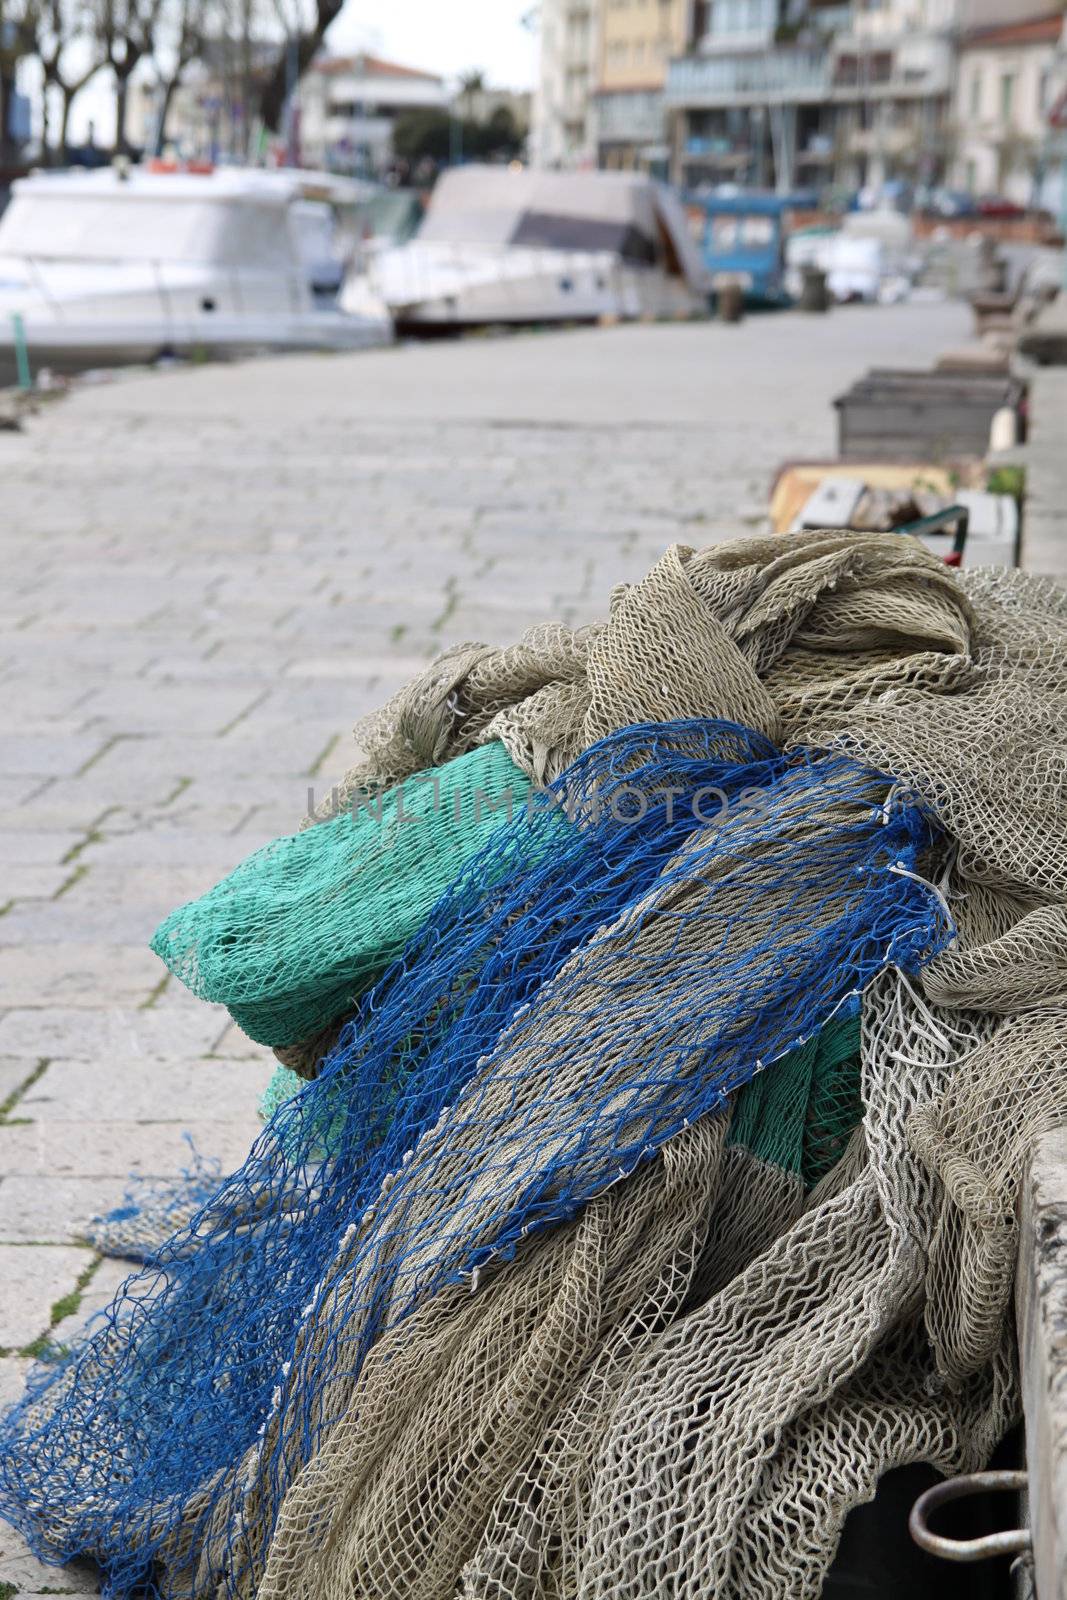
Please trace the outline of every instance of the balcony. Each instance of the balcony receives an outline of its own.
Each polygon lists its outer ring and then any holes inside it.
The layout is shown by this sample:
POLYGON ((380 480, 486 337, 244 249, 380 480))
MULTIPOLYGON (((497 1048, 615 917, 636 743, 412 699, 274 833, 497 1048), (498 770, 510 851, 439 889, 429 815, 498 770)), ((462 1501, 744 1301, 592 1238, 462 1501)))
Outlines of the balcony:
POLYGON ((837 36, 834 42, 832 93, 835 99, 863 97, 901 99, 947 96, 951 90, 952 46, 944 36, 928 35, 899 36, 872 47, 869 42, 854 36, 837 36))
POLYGON ((693 108, 795 102, 819 102, 829 96, 831 87, 830 58, 825 52, 803 48, 781 48, 762 52, 682 58, 671 62, 665 92, 667 106, 693 108))
POLYGON ((755 48, 765 48, 771 44, 778 19, 778 0, 713 0, 708 27, 698 46, 700 54, 713 54, 755 48))
POLYGON ((665 92, 668 107, 699 109, 778 103, 855 102, 859 100, 917 100, 948 96, 951 85, 952 56, 949 40, 939 35, 898 38, 875 49, 854 37, 837 37, 831 49, 806 44, 782 45, 766 50, 736 50, 709 55, 691 55, 671 62, 665 92))
POLYGON ((921 130, 917 127, 905 127, 898 126, 882 129, 854 129, 849 132, 845 140, 848 153, 854 155, 872 156, 877 155, 898 157, 914 152, 921 143, 921 130))
POLYGON ((599 93, 596 99, 596 110, 598 137, 605 142, 645 142, 661 140, 665 137, 664 100, 661 91, 616 91, 599 93))

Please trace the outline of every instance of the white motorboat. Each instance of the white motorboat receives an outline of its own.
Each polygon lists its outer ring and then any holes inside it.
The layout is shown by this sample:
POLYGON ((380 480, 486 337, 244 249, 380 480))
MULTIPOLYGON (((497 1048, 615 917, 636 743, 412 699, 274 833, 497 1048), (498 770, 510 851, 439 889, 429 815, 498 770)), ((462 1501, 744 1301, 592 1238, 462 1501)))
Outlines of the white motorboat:
POLYGON ((363 273, 350 276, 340 295, 341 306, 357 314, 391 313, 398 331, 427 334, 488 325, 595 321, 603 318, 680 317, 707 310, 707 282, 703 263, 690 237, 680 205, 665 187, 641 175, 597 172, 551 172, 472 165, 446 171, 439 180, 420 231, 410 243, 374 254, 363 273))
POLYGON ((227 358, 260 351, 347 350, 386 342, 393 335, 388 317, 345 312, 310 282, 320 270, 324 235, 323 207, 346 198, 322 175, 237 169, 202 172, 115 168, 101 171, 37 174, 17 182, 0 223, 0 384, 13 381, 20 343, 34 369, 69 371, 150 361, 167 354, 196 358, 227 358))
POLYGON ((791 236, 786 245, 786 288, 796 299, 801 296, 804 266, 814 266, 825 272, 830 295, 840 302, 891 303, 906 298, 922 264, 916 252, 909 219, 898 212, 870 210, 847 214, 838 229, 805 231, 791 236))

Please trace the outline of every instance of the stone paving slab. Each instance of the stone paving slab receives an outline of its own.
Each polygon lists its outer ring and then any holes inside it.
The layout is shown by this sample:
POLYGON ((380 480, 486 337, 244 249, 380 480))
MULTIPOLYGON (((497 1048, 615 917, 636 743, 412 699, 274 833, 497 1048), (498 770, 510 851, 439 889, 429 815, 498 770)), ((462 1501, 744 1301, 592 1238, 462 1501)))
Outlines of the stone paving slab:
POLYGON ((34 816, 34 827, 19 831, 0 831, 0 882, 7 883, 5 869, 8 865, 17 868, 29 865, 60 866, 84 837, 77 831, 40 831, 38 818, 34 816))
MULTIPOLYGON (((639 577, 671 541, 698 545, 761 530, 771 476, 783 459, 824 455, 835 447, 834 397, 872 364, 922 365, 966 332, 966 307, 916 306, 749 319, 740 326, 637 327, 171 372, 82 389, 0 438, 0 571, 0 1190, 0 1259, 29 1286, 15 1295, 9 1351, 45 1336, 65 1340, 118 1286, 126 1266, 100 1261, 80 1242, 91 1219, 123 1202, 133 1172, 167 1175, 189 1164, 188 1130, 206 1158, 238 1162, 258 1127, 254 1108, 274 1062, 217 1008, 195 1002, 145 949, 158 920, 274 836, 298 826, 310 784, 323 794, 357 758, 350 730, 438 651, 464 637, 507 644, 529 625, 558 617, 576 624, 603 613, 612 585, 639 577)), ((94 1591, 93 1577, 39 1566, 0 1524, 0 1580, 27 1594, 94 1591)), ((18 1392, 28 1358, 0 1354, 0 1400, 18 1392)))
POLYGON ((274 1068, 267 1052, 248 1041, 255 1057, 248 1061, 228 1061, 224 1067, 216 1059, 160 1060, 110 1058, 105 1071, 88 1073, 82 1060, 53 1060, 19 1102, 19 1114, 45 1127, 59 1123, 84 1124, 96 1118, 107 1123, 173 1124, 184 1129, 193 1123, 238 1123, 264 1091, 274 1068))
POLYGON ((117 1055, 164 1059, 172 1057, 185 1058, 197 1052, 207 1054, 226 1026, 226 1015, 221 1010, 206 1005, 188 1013, 163 1015, 152 1009, 125 1009, 115 1006, 94 1011, 81 1008, 13 1009, 0 1019, 0 1054, 22 1055, 32 1060, 57 1056, 74 1057, 95 1063, 104 1071, 109 1060, 117 1055))
MULTIPOLYGON (((0 1184, 0 1243, 52 1244, 83 1240, 92 1221, 122 1204, 130 1188, 128 1178, 59 1178, 51 1175, 46 1178, 6 1176, 0 1184)), ((72 1276, 65 1288, 73 1290, 76 1279, 72 1276)))
POLYGON ((21 1098, 21 1094, 31 1074, 35 1069, 35 1063, 28 1063, 24 1057, 0 1057, 0 1106, 6 1106, 9 1102, 13 1105, 16 1098, 21 1098))
POLYGON ((235 1121, 186 1119, 172 1124, 151 1121, 19 1122, 0 1127, 0 1164, 7 1180, 32 1177, 148 1179, 179 1177, 193 1165, 193 1151, 209 1151, 220 1160, 222 1173, 227 1174, 241 1165, 249 1148, 249 1113, 255 1110, 254 1098, 244 1106, 244 1116, 235 1121))
MULTIPOLYGON (((66 1245, 44 1246, 34 1248, 0 1243, 0 1350, 15 1351, 27 1346, 51 1327, 51 1307, 61 1300, 92 1258, 85 1251, 66 1245)), ((0 1129, 0 1139, 5 1140, 20 1129, 0 1129)))
POLYGON ((159 960, 142 944, 128 946, 66 942, 0 947, 0 992, 11 1007, 53 1006, 57 1005, 98 1007, 101 993, 107 993, 120 1005, 135 1005, 147 999, 160 980, 159 960))
POLYGON ((0 1538, 0 1585, 11 1584, 20 1600, 49 1600, 58 1595, 96 1594, 100 1591, 95 1575, 89 1565, 61 1567, 43 1564, 29 1554, 14 1535, 5 1528, 0 1538))

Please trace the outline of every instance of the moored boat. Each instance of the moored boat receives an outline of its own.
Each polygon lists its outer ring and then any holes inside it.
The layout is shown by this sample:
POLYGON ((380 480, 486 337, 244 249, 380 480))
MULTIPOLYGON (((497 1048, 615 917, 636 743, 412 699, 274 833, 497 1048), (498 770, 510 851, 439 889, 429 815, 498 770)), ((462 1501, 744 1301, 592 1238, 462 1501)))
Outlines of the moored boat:
POLYGON ((235 169, 201 172, 158 171, 136 168, 33 175, 16 183, 11 201, 0 222, 0 384, 13 381, 20 349, 33 367, 65 372, 151 361, 163 355, 224 359, 260 351, 345 350, 386 342, 392 335, 388 318, 350 313, 315 291, 310 280, 307 228, 316 208, 345 197, 331 194, 331 180, 312 174, 235 169))
POLYGON ((343 307, 366 316, 388 310, 399 333, 453 332, 486 325, 520 325, 693 315, 706 309, 706 272, 688 233, 682 207, 665 187, 640 175, 596 172, 551 172, 472 165, 444 172, 433 193, 425 219, 414 240, 371 257, 366 272, 351 277, 340 294, 343 307))

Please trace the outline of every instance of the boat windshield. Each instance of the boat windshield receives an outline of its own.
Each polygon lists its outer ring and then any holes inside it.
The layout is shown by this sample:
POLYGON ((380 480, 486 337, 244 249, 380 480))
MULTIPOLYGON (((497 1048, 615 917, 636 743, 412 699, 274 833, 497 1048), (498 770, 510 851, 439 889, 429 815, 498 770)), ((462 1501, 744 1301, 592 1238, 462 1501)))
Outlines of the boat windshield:
POLYGON ((133 191, 128 195, 71 194, 69 188, 62 193, 16 192, 0 221, 0 255, 27 256, 43 260, 74 261, 212 263, 253 268, 286 270, 292 266, 293 252, 284 209, 240 200, 191 200, 150 196, 133 191))
POLYGON ((777 220, 768 215, 757 214, 753 215, 720 214, 712 217, 709 232, 709 245, 714 254, 723 254, 735 251, 765 251, 774 245, 777 231, 777 220))
POLYGON ((420 230, 420 239, 464 245, 479 245, 537 247, 566 251, 612 252, 627 259, 650 261, 655 258, 655 244, 628 218, 607 218, 532 210, 514 211, 487 209, 429 214, 420 230))

